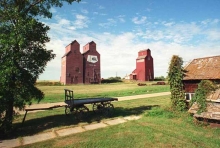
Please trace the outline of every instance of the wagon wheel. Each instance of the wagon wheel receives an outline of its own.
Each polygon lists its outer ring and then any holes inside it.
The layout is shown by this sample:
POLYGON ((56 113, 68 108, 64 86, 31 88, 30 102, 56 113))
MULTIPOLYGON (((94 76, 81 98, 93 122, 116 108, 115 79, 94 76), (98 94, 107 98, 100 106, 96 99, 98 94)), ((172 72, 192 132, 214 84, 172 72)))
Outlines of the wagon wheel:
POLYGON ((107 103, 105 103, 104 106, 104 114, 108 116, 110 116, 111 115, 113 110, 114 110, 114 105, 109 102, 107 103))
POLYGON ((66 105, 65 108, 65 113, 67 116, 71 114, 72 110, 71 112, 71 107, 68 105, 66 105))
POLYGON ((94 103, 93 106, 93 112, 97 113, 98 112, 102 111, 104 107, 104 105, 100 103, 94 103))
POLYGON ((83 118, 87 117, 89 110, 86 106, 78 106, 80 107, 76 107, 76 109, 74 111, 75 117, 79 120, 83 119, 83 118))

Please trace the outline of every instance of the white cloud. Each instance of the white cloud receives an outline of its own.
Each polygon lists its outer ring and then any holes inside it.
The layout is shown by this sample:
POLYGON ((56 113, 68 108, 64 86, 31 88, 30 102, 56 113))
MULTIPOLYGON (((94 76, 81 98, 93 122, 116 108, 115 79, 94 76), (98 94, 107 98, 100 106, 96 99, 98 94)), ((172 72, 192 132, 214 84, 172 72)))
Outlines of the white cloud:
POLYGON ((56 9, 52 7, 50 10, 50 12, 54 14, 55 13, 58 11, 56 9))
POLYGON ((87 28, 88 26, 89 21, 87 16, 82 15, 78 14, 76 15, 76 19, 73 24, 75 26, 73 27, 80 28, 87 28))
POLYGON ((156 28, 146 28, 146 30, 141 29, 143 30, 138 29, 137 31, 135 30, 134 32, 137 32, 137 36, 138 35, 145 39, 159 41, 164 41, 171 42, 182 43, 187 42, 191 40, 196 36, 199 34, 201 34, 201 28, 197 25, 194 23, 188 23, 182 24, 184 23, 179 24, 174 22, 157 22, 158 27, 156 28))
POLYGON ((104 23, 99 23, 98 25, 102 27, 107 28, 111 26, 115 26, 116 24, 117 23, 115 19, 110 18, 106 20, 108 21, 104 23))
POLYGON ((150 8, 146 8, 146 9, 147 12, 151 12, 151 9, 150 8))
POLYGON ((84 9, 82 9, 81 12, 85 14, 88 14, 88 10, 84 9))
POLYGON ((90 22, 87 16, 82 15, 78 14, 76 14, 75 17, 76 18, 75 21, 72 21, 58 15, 55 16, 55 18, 56 22, 43 22, 46 24, 49 26, 50 26, 51 30, 57 30, 53 32, 58 34, 67 33, 68 33, 68 30, 73 30, 86 28, 88 27, 88 23, 90 22))
POLYGON ((143 16, 139 19, 138 17, 134 17, 132 20, 133 23, 138 24, 144 24, 146 21, 147 17, 145 16, 143 16))
POLYGON ((87 4, 87 2, 85 1, 80 1, 80 4, 87 4))
POLYGON ((120 22, 124 23, 125 21, 125 15, 120 15, 116 17, 118 18, 120 22))
POLYGON ((174 25, 176 23, 172 22, 163 22, 163 25, 167 27, 170 27, 174 25))
POLYGON ((219 41, 220 39, 220 30, 218 29, 211 29, 213 30, 208 30, 206 34, 207 34, 208 37, 207 38, 208 40, 219 41))
POLYGON ((102 16, 106 16, 108 14, 102 13, 99 14, 102 16))
POLYGON ((59 22, 60 25, 70 25, 70 21, 65 19, 60 19, 59 22))
POLYGON ((220 21, 219 19, 214 19, 213 22, 213 24, 218 24, 220 21))
POLYGON ((206 25, 214 25, 219 23, 220 21, 219 19, 208 19, 201 21, 201 24, 206 25))
MULTIPOLYGON (((87 42, 94 41, 97 45, 97 50, 101 56, 101 73, 102 77, 106 78, 117 75, 123 78, 126 74, 130 74, 135 68, 137 55, 139 50, 147 49, 151 49, 151 53, 154 59, 154 66, 155 76, 166 76, 169 65, 172 55, 178 55, 183 58, 184 64, 196 58, 219 55, 220 44, 216 41, 220 40, 220 30, 212 26, 211 28, 208 26, 214 24, 210 22, 218 23, 218 20, 211 20, 205 24, 201 22, 191 23, 164 22, 158 21, 156 23, 159 28, 139 28, 132 31, 125 31, 122 33, 113 34, 110 29, 108 32, 98 33, 94 31, 90 31, 89 33, 85 33, 84 30, 80 30, 80 27, 88 27, 84 23, 89 20, 86 16, 77 14, 75 22, 62 17, 56 17, 56 22, 51 23, 47 22, 51 29, 49 33, 51 40, 47 45, 47 49, 53 49, 55 54, 57 55, 55 59, 48 63, 46 70, 40 77, 40 79, 48 79, 59 80, 61 69, 61 58, 65 52, 65 47, 74 40, 78 40, 82 52, 82 48, 87 42), (78 30, 75 30, 70 31, 71 27, 78 30)), ((107 19, 106 25, 117 25, 118 17, 107 19)), ((137 18, 136 22, 142 20, 137 18)))
POLYGON ((100 5, 99 4, 98 9, 105 9, 105 7, 100 5))

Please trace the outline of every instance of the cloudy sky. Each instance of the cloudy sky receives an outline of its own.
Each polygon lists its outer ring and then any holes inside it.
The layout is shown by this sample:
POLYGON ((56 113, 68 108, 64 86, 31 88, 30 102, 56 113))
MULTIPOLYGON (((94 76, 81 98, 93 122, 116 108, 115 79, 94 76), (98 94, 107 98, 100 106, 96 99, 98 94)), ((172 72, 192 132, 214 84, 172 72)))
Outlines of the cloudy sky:
POLYGON ((44 72, 39 78, 41 80, 59 80, 61 73, 61 58, 65 52, 65 47, 70 43, 75 40, 79 41, 81 52, 84 45, 92 41, 96 42, 97 50, 101 56, 101 77, 105 78, 117 76, 123 77, 132 72, 135 68, 138 51, 149 48, 154 59, 154 68, 155 76, 167 76, 167 72, 172 55, 178 55, 183 58, 184 64, 186 64, 195 58, 220 55, 220 0, 136 0, 83 0, 79 3, 74 3, 71 5, 66 4, 61 8, 52 8, 53 15, 53 19, 43 19, 41 20, 51 28, 49 34, 51 41, 46 44, 48 50, 52 49, 56 55, 56 58, 49 62, 44 72))

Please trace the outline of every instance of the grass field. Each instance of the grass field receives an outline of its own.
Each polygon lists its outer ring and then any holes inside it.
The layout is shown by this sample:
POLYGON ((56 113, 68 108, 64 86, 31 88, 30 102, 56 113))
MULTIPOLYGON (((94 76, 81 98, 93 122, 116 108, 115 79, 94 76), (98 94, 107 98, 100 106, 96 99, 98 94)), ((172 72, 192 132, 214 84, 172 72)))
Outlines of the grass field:
POLYGON ((113 97, 126 96, 143 94, 147 94, 161 92, 165 92, 169 91, 169 85, 152 85, 149 82, 147 86, 138 86, 137 83, 116 83, 112 84, 104 84, 84 85, 80 85, 60 86, 39 86, 37 87, 45 93, 45 98, 39 102, 41 103, 56 102, 60 102, 64 101, 64 89, 69 89, 74 91, 74 97, 77 98, 96 97, 113 97))
MULTIPOLYGON (((114 103, 115 107, 114 115, 110 118, 133 115, 142 115, 142 118, 136 121, 131 121, 121 124, 91 131, 61 137, 21 147, 35 148, 40 147, 48 148, 52 147, 79 148, 119 148, 124 147, 129 148, 162 147, 166 148, 169 147, 199 148, 197 147, 206 148, 215 148, 220 146, 220 129, 213 128, 194 122, 193 118, 186 113, 171 112, 169 109, 169 96, 164 96, 162 97, 148 98, 135 100, 125 101, 114 103)), ((107 120, 107 118, 98 116, 91 113, 88 119, 78 122, 71 118, 67 118, 64 114, 62 109, 57 109, 53 111, 47 111, 47 114, 40 113, 29 114, 28 119, 20 133, 26 133, 23 135, 30 135, 58 129, 100 122, 100 120, 107 120)))
MULTIPOLYGON (((40 147, 49 148, 53 147, 78 148, 131 148, 162 147, 166 148, 169 147, 177 147, 196 148, 200 147, 205 148, 213 148, 220 147, 220 129, 210 127, 194 121, 193 117, 186 112, 182 113, 178 112, 174 112, 169 109, 170 103, 170 96, 163 96, 159 97, 155 97, 124 101, 118 102, 114 102, 115 109, 111 117, 107 117, 102 115, 91 112, 88 113, 89 117, 80 121, 75 119, 73 116, 67 117, 64 113, 64 108, 62 108, 34 113, 29 113, 27 116, 23 126, 21 128, 21 123, 23 116, 19 116, 14 122, 14 124, 17 129, 13 136, 14 138, 32 135, 49 131, 71 127, 95 123, 105 120, 109 120, 109 118, 115 118, 133 115, 142 115, 141 119, 134 121, 129 121, 125 123, 96 130, 65 136, 67 137, 61 137, 21 147, 36 148, 40 147)), ((65 86, 38 87, 45 92, 46 96, 45 100, 49 99, 48 95, 52 98, 55 96, 63 96, 63 89, 66 88, 74 90, 76 96, 99 96, 103 95, 116 96, 121 96, 125 95, 149 93, 169 91, 169 86, 143 86, 139 87, 135 84, 106 84, 102 85, 80 85, 63 87, 65 86)), ((87 107, 91 110, 92 106, 88 105, 87 107)))

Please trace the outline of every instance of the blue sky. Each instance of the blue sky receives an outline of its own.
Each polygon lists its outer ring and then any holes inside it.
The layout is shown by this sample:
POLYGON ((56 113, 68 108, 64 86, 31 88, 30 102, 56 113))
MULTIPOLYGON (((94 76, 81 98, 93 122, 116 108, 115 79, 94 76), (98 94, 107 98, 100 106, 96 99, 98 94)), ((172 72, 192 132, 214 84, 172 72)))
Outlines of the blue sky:
POLYGON ((138 51, 149 48, 154 59, 154 70, 155 76, 167 76, 167 72, 172 55, 178 55, 182 57, 185 65, 195 58, 220 55, 220 0, 135 0, 82 0, 81 2, 70 5, 66 4, 61 8, 52 8, 53 15, 52 19, 42 19, 42 21, 50 27, 49 36, 52 40, 46 46, 48 50, 52 49, 56 55, 55 59, 49 62, 44 72, 39 78, 41 80, 59 80, 61 73, 61 58, 65 52, 65 47, 74 40, 78 40, 82 52, 83 46, 89 42, 94 41, 101 56, 101 77, 106 78, 116 76, 124 77, 126 75, 131 73, 135 68, 138 51))

